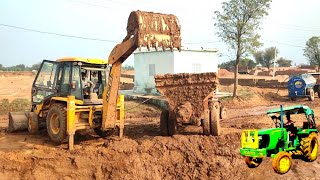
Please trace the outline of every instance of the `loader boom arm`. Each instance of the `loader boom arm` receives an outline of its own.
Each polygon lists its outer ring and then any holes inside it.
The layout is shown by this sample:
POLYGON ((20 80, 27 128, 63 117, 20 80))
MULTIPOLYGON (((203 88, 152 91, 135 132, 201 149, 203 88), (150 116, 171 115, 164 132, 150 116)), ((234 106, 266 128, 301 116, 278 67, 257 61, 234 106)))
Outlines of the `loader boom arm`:
POLYGON ((137 49, 137 45, 134 42, 134 38, 131 38, 117 45, 116 45, 112 51, 109 56, 109 64, 112 65, 110 73, 109 72, 108 82, 103 93, 103 118, 102 125, 103 129, 106 129, 111 128, 115 126, 116 112, 118 93, 119 86, 120 82, 121 68, 122 63, 137 49))
POLYGON ((147 47, 148 51, 153 46, 157 51, 159 46, 165 51, 168 47, 172 52, 174 47, 180 51, 181 47, 180 26, 179 22, 176 16, 169 14, 163 14, 150 12, 136 11, 132 11, 128 19, 127 34, 122 43, 116 45, 110 53, 108 61, 109 65, 112 65, 108 78, 108 83, 105 87, 103 94, 103 103, 102 126, 102 130, 106 130, 115 127, 117 118, 117 105, 118 91, 120 82, 121 68, 122 63, 139 47, 147 47))

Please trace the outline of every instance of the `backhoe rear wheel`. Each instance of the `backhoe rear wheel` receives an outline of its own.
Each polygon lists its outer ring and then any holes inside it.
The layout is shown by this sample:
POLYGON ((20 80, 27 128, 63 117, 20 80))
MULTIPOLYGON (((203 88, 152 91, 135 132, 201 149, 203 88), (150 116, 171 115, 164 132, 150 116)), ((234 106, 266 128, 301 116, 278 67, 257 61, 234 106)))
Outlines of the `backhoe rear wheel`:
POLYGON ((279 174, 284 174, 288 172, 291 168, 292 164, 292 159, 291 154, 285 151, 283 151, 278 153, 277 153, 273 160, 272 165, 275 172, 279 174))
POLYGON ((248 167, 251 168, 255 168, 259 166, 262 162, 262 158, 258 158, 250 157, 246 156, 245 159, 245 161, 248 167))
POLYGON ((49 109, 49 111, 46 119, 47 131, 49 136, 52 141, 58 144, 59 144, 63 143, 66 139, 67 135, 67 116, 66 107, 61 104, 53 104, 49 109))
POLYGON ((313 132, 307 137, 302 139, 300 143, 301 144, 300 147, 303 153, 305 160, 311 162, 317 159, 318 149, 318 138, 317 134, 313 132))

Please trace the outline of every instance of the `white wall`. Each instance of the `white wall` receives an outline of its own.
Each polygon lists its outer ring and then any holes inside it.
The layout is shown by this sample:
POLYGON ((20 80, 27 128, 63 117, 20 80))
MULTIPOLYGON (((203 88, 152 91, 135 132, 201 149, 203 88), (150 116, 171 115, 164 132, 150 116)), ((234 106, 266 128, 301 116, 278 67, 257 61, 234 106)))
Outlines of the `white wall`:
POLYGON ((217 72, 218 70, 218 63, 217 52, 213 51, 198 51, 186 50, 181 52, 175 51, 174 54, 174 73, 194 73, 213 72, 217 72))
POLYGON ((154 76, 150 76, 149 73, 149 64, 154 64, 155 66, 155 74, 159 74, 174 73, 173 68, 174 70, 173 63, 174 63, 173 58, 173 52, 169 51, 159 51, 157 52, 138 52, 134 54, 134 66, 135 70, 134 79, 134 88, 135 92, 143 93, 147 93, 145 89, 153 89, 151 93, 155 93, 156 91, 154 90, 155 84, 154 76))

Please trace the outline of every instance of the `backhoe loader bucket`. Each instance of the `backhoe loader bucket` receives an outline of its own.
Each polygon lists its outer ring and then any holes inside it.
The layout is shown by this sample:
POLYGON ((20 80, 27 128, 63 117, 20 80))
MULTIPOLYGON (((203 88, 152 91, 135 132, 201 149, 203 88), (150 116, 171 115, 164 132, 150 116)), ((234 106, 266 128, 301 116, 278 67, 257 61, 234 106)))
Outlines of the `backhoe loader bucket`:
POLYGON ((28 112, 9 112, 9 120, 7 132, 9 132, 22 131, 28 129, 28 112))
POLYGON ((150 47, 154 47, 157 51, 160 46, 164 50, 169 47, 172 52, 173 48, 177 48, 180 52, 181 48, 180 23, 175 15, 167 14, 163 14, 150 12, 136 11, 132 11, 128 19, 127 31, 127 35, 124 41, 128 39, 132 36, 136 36, 136 43, 139 48, 146 47, 150 50, 150 47))

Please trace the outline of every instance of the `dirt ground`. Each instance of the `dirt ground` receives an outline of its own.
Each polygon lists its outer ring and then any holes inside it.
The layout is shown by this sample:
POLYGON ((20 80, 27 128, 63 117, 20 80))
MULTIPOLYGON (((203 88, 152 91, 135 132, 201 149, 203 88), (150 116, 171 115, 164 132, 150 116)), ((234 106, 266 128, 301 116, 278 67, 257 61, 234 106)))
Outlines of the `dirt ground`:
MULTIPOLYGON (((145 104, 139 105, 139 102, 130 101, 126 102, 125 129, 125 137, 120 140, 115 134, 107 139, 100 138, 91 131, 85 131, 77 133, 75 150, 71 152, 67 150, 67 144, 57 146, 50 142, 45 129, 41 130, 38 134, 32 135, 27 132, 9 134, 5 132, 8 119, 6 115, 0 117, 0 179, 108 179, 320 179, 320 158, 313 162, 305 162, 299 159, 294 159, 292 168, 286 175, 278 175, 272 170, 272 158, 265 158, 260 166, 254 169, 247 168, 243 158, 239 153, 240 145, 240 134, 243 129, 262 128, 268 128, 273 126, 273 122, 265 115, 265 110, 283 105, 304 104, 314 109, 317 121, 320 117, 319 97, 312 102, 305 99, 300 99, 296 102, 290 102, 286 96, 286 90, 269 89, 264 89, 249 87, 240 87, 239 91, 242 95, 236 99, 225 98, 224 102, 228 109, 228 118, 221 121, 222 135, 217 137, 201 135, 198 130, 169 137, 160 137, 159 121, 160 109, 151 105, 145 104)), ((5 77, 0 75, 0 99, 29 98, 30 88, 33 78, 29 76, 19 76, 5 77)), ((221 91, 232 91, 232 87, 221 87, 221 91)))

